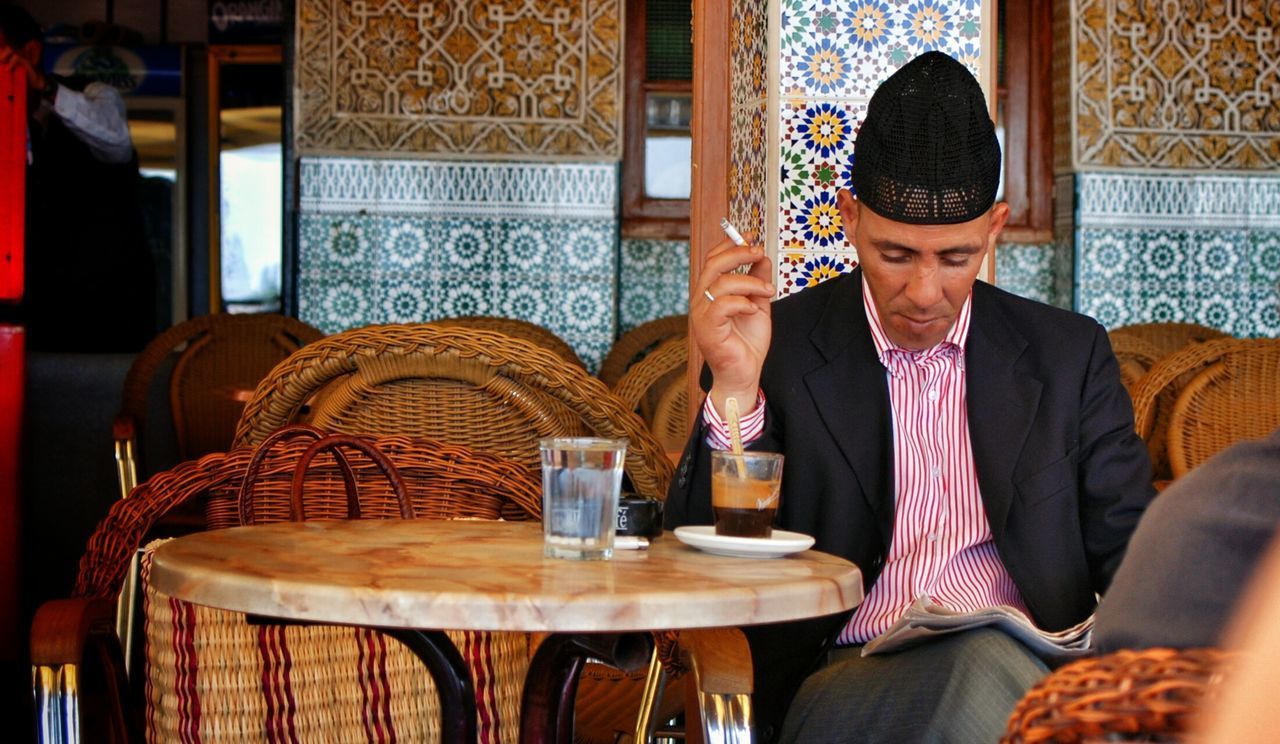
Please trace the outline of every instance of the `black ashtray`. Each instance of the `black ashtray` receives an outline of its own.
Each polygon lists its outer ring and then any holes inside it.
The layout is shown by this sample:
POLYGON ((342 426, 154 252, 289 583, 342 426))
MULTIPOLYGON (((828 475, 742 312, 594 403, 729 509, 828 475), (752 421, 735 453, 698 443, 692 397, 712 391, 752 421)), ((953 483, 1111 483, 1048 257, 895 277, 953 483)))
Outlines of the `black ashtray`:
POLYGON ((659 537, 663 530, 662 523, 663 503, 659 500, 642 497, 631 494, 625 494, 620 497, 616 525, 616 534, 621 535, 643 536, 652 539, 659 537))

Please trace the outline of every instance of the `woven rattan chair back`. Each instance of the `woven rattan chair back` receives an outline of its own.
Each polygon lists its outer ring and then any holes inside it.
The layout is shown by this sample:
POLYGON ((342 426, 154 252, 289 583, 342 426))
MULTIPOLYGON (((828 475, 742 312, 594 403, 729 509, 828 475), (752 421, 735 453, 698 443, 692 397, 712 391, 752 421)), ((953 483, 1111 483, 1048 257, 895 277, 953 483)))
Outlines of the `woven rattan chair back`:
POLYGON ((688 361, 688 337, 682 333, 663 341, 660 345, 629 369, 614 388, 614 392, 623 402, 641 415, 667 452, 682 450, 687 429, 683 421, 676 421, 676 415, 680 413, 676 408, 680 402, 676 396, 669 396, 665 410, 660 407, 662 400, 674 383, 683 384, 686 377, 688 361), (671 436, 663 436, 668 428, 681 432, 678 441, 671 441, 671 436), (658 415, 660 408, 664 418, 662 426, 658 426, 658 415))
MULTIPOLYGON (((1212 361, 1216 344, 1233 341, 1229 336, 1202 341, 1192 341, 1171 352, 1163 353, 1140 379, 1132 392, 1136 431, 1147 444, 1156 481, 1173 478, 1168 458, 1168 428, 1173 404, 1178 395, 1200 369, 1212 361)), ((1124 332, 1118 329, 1112 333, 1124 332)), ((1180 326, 1190 324, 1174 324, 1180 326)))
POLYGON ((1180 392, 1171 409, 1168 433, 1168 454, 1172 477, 1177 478, 1237 441, 1264 438, 1280 425, 1280 339, 1231 339, 1204 344, 1200 358, 1191 361, 1199 370, 1180 392))
MULTIPOLYGON (((149 559, 143 558, 146 632, 148 740, 176 738, 184 726, 196 726, 205 741, 267 741, 283 719, 263 696, 286 689, 292 700, 287 718, 302 740, 333 741, 364 737, 359 702, 370 684, 387 697, 381 725, 394 723, 400 735, 416 740, 438 731, 438 710, 430 676, 411 652, 376 631, 324 626, 258 627, 248 625, 241 614, 190 605, 159 594, 147 581, 149 559), (290 668, 273 667, 263 653, 283 653, 287 645, 290 668), (177 633, 190 642, 189 659, 174 658, 177 633), (371 653, 381 681, 369 682, 371 653), (188 664, 199 664, 199 674, 182 677, 188 664), (200 714, 193 720, 188 708, 198 702, 200 714), (265 636, 272 644, 266 652, 261 646, 265 636)), ((116 502, 90 539, 77 580, 77 597, 108 597, 119 591, 133 556, 151 525, 167 512, 193 500, 207 500, 210 528, 240 525, 238 499, 254 453, 252 446, 183 463, 144 482, 126 499, 116 502)), ((523 466, 486 454, 402 436, 374 438, 372 444, 396 466, 417 518, 538 519, 542 487, 536 474, 523 466)), ((526 634, 480 634, 449 631, 460 649, 483 646, 499 737, 513 740, 518 724, 519 689, 531 654, 526 634)), ((300 438, 277 443, 266 455, 252 481, 254 523, 288 520, 291 482, 299 458, 313 440, 300 438)), ((305 518, 339 519, 348 517, 348 498, 342 474, 332 456, 321 455, 306 472, 305 518)), ((362 518, 399 518, 402 512, 389 482, 368 458, 355 454, 347 458, 357 484, 362 518)))
POLYGON ((178 461, 190 460, 205 454, 229 449, 246 397, 271 368, 298 348, 323 336, 320 331, 296 319, 273 314, 218 314, 198 317, 176 325, 156 337, 137 356, 125 378, 121 408, 114 426, 122 496, 136 485, 138 477, 139 443, 144 426, 153 379, 169 359, 173 360, 167 386, 178 461))
POLYGON ((682 451, 689 436, 691 423, 689 415, 687 371, 669 381, 661 394, 655 407, 653 421, 651 427, 659 441, 668 452, 678 452, 682 451))
POLYGON ((236 444, 254 444, 282 425, 304 420, 326 430, 353 433, 402 433, 468 446, 534 467, 539 463, 538 440, 546 436, 585 435, 628 438, 626 471, 637 494, 664 499, 672 467, 643 421, 586 371, 527 341, 493 331, 422 324, 362 327, 330 336, 297 352, 279 365, 264 379, 245 409, 237 431, 236 444))
POLYGON ((1230 670, 1235 656, 1212 648, 1182 650, 1155 648, 1141 651, 1120 651, 1094 658, 1083 659, 1061 666, 1032 687, 1015 706, 1001 742, 1005 744, 1038 744, 1050 742, 1133 741, 1179 741, 1187 731, 1202 703, 1216 692, 1219 675, 1230 670))
POLYGON ((1143 340, 1156 350, 1159 355, 1157 359, 1167 356, 1190 344, 1229 337, 1227 333, 1201 324, 1184 322, 1160 322, 1127 325, 1111 329, 1109 333, 1113 340, 1118 336, 1127 336, 1143 340))
POLYGON ((608 386, 615 388, 628 369, 665 340, 677 335, 688 335, 688 315, 680 314, 660 318, 646 322, 621 335, 604 358, 598 376, 608 386))
POLYGON ((1164 354, 1158 347, 1138 335, 1121 333, 1119 334, 1108 334, 1112 349, 1119 362, 1122 382, 1132 398, 1141 379, 1146 373, 1164 354))
POLYGON ((566 360, 580 367, 585 366, 573 348, 559 336, 547 328, 525 320, 493 316, 465 316, 432 321, 433 324, 449 327, 462 327, 493 331, 530 341, 557 354, 566 360))

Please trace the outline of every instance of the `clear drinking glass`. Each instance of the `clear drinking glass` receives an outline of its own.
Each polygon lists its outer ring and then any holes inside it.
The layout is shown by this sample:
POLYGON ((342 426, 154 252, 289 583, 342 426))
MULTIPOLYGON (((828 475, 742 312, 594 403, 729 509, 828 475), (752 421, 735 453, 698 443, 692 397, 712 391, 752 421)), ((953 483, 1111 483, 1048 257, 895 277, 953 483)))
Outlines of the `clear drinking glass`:
POLYGON ((739 537, 770 538, 772 533, 772 525, 779 505, 780 489, 784 456, 777 453, 747 452, 736 454, 715 449, 712 453, 711 469, 712 503, 716 535, 739 537))
POLYGON ((619 497, 627 440, 619 439, 563 437, 540 440, 543 480, 544 556, 588 560, 612 557, 619 497))

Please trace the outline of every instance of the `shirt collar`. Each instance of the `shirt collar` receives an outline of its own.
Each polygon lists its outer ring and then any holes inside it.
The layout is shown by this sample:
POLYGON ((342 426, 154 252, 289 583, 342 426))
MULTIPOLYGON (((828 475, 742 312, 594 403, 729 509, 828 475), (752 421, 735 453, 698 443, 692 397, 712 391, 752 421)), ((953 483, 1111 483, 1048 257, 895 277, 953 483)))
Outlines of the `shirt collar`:
POLYGON ((920 351, 908 350, 893 343, 886 334, 864 274, 861 278, 862 284, 863 303, 877 355, 883 365, 889 367, 888 359, 891 352, 898 352, 924 359, 945 351, 952 350, 959 352, 959 359, 963 357, 970 325, 972 297, 972 289, 966 298, 955 321, 942 341, 930 349, 920 351))

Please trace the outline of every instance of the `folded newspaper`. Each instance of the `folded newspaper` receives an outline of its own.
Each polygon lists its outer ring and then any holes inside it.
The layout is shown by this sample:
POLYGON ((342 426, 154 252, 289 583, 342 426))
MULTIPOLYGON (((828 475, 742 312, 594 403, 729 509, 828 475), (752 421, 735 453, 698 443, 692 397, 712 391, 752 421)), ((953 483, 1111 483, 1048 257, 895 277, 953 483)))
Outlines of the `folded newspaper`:
POLYGON ((996 606, 972 612, 956 611, 936 603, 927 594, 920 596, 888 630, 870 641, 863 647, 862 656, 901 650, 947 634, 984 626, 992 626, 1001 630, 1023 643, 1039 657, 1046 660, 1064 660, 1086 654, 1090 648, 1093 625, 1092 615, 1077 625, 1058 632, 1049 632, 1037 628, 1023 612, 1008 606, 996 606))

